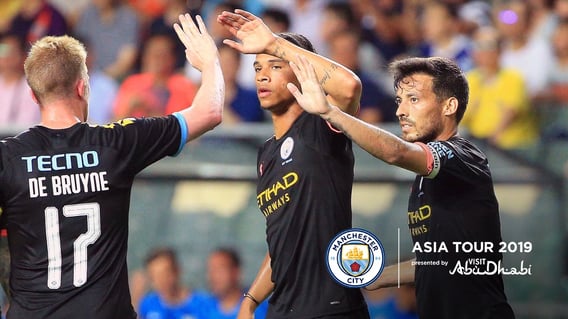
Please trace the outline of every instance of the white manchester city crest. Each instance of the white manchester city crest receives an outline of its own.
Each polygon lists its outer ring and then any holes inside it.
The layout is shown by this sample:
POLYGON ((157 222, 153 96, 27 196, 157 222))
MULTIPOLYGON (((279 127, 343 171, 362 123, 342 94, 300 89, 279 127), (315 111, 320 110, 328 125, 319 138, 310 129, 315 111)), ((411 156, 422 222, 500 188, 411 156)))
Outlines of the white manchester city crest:
POLYGON ((367 286, 376 280, 380 275, 384 268, 384 249, 381 242, 375 235, 368 231, 363 229, 353 228, 341 232, 330 242, 327 252, 327 263, 328 269, 333 278, 339 283, 344 286, 352 288, 357 288, 367 286))
POLYGON ((289 158, 293 150, 294 146, 294 141, 292 137, 287 137, 283 142, 280 149, 280 155, 283 160, 285 160, 289 158))

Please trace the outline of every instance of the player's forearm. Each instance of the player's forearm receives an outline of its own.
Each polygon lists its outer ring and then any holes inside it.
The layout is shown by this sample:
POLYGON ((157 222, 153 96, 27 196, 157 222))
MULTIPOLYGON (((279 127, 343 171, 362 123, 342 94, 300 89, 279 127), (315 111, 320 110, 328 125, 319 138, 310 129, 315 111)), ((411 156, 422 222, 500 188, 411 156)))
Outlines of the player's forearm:
POLYGON ((248 292, 251 294, 260 302, 264 301, 272 292, 274 288, 274 284, 271 279, 272 275, 271 263, 271 259, 268 252, 265 257, 257 275, 248 292))
POLYGON ((389 164, 401 167, 423 175, 428 174, 426 155, 423 149, 419 146, 413 143, 407 142, 393 134, 387 131, 360 120, 332 106, 331 110, 321 116, 336 128, 340 130, 367 152, 379 159, 389 164))
MULTIPOLYGON (((271 264, 270 266, 271 260, 269 254, 267 253, 259 270, 255 279, 249 289, 247 293, 251 295, 258 303, 262 303, 265 299, 269 297, 272 292, 274 288, 274 284, 271 279, 272 273, 271 264)), ((243 307, 248 306, 253 312, 257 305, 251 298, 244 298, 243 303, 243 307)))
POLYGON ((381 288, 395 287, 399 285, 406 285, 414 283, 414 273, 415 269, 411 262, 415 259, 403 262, 385 267, 385 268, 380 276, 376 281, 369 285, 364 288, 368 290, 373 290, 381 288))
POLYGON ((350 70, 342 65, 322 56, 306 50, 291 43, 282 38, 278 37, 277 40, 267 47, 266 53, 276 56, 289 61, 297 62, 297 56, 302 55, 306 57, 314 67, 318 78, 324 90, 332 99, 334 104, 339 106, 343 110, 350 114, 354 114, 358 110, 362 88, 361 82, 358 76, 350 70))
POLYGON ((212 129, 221 123, 225 92, 225 84, 218 57, 206 63, 203 68, 200 87, 197 92, 191 107, 181 111, 181 113, 185 118, 188 128, 188 141, 193 139, 212 129))

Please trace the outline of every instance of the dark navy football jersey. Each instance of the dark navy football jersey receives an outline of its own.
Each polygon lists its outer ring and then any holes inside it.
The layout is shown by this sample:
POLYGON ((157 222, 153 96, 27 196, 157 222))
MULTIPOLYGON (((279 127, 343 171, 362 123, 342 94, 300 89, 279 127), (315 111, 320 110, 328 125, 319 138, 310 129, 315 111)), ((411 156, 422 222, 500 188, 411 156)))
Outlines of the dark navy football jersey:
POLYGON ((467 140, 459 137, 454 137, 447 141, 436 141, 428 143, 426 147, 432 156, 432 171, 429 176, 417 176, 410 195, 408 210, 409 229, 415 244, 416 259, 415 278, 419 318, 472 318, 513 318, 514 316, 505 296, 502 277, 498 274, 461 274, 456 270, 456 266, 461 267, 471 262, 477 263, 476 268, 499 262, 502 257, 498 250, 501 237, 499 211, 487 158, 480 150, 467 140), (480 248, 477 252, 456 248, 456 243, 466 243, 493 249, 480 248))
POLYGON ((329 244, 336 234, 343 230, 351 228, 352 222, 351 200, 354 160, 351 141, 343 134, 335 131, 321 118, 304 112, 295 122, 286 134, 279 139, 273 138, 269 139, 258 152, 258 174, 257 197, 258 206, 266 219, 266 231, 272 270, 272 279, 276 286, 269 302, 268 318, 310 318, 358 310, 365 308, 365 303, 359 289, 346 288, 334 281, 328 272, 326 264, 326 252, 329 244))
POLYGON ((13 297, 7 318, 122 318, 136 318, 129 294, 127 264, 128 216, 131 188, 135 175, 147 166, 168 155, 175 155, 184 144, 183 119, 178 114, 166 117, 141 119, 127 119, 108 125, 96 126, 80 123, 66 129, 53 130, 38 125, 14 137, 3 140, 0 145, 0 204, 3 208, 3 219, 7 228, 11 259, 10 289, 13 297))

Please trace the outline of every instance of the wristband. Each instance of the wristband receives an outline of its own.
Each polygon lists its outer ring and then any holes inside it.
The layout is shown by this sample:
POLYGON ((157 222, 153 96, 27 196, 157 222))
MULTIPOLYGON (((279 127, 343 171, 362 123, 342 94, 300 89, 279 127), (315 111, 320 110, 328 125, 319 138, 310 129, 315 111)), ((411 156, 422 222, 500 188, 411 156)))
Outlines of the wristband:
POLYGON ((254 302, 258 307, 259 303, 250 293, 247 292, 243 294, 243 297, 248 298, 254 302))

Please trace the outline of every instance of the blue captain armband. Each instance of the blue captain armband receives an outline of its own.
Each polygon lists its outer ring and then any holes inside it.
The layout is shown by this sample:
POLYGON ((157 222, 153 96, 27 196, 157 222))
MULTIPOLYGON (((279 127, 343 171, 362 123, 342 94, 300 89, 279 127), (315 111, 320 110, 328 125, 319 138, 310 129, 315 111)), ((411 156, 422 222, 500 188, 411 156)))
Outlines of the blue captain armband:
POLYGON ((173 156, 176 156, 180 154, 184 147, 187 142, 188 136, 188 128, 187 124, 183 115, 178 112, 174 112, 173 115, 178 121, 180 125, 181 135, 180 144, 177 151, 173 156))

